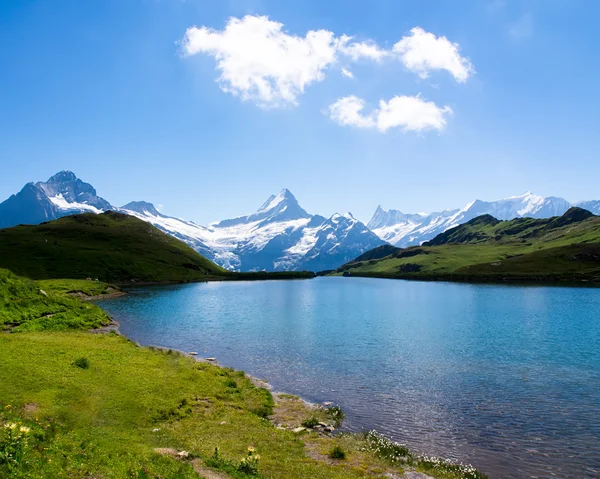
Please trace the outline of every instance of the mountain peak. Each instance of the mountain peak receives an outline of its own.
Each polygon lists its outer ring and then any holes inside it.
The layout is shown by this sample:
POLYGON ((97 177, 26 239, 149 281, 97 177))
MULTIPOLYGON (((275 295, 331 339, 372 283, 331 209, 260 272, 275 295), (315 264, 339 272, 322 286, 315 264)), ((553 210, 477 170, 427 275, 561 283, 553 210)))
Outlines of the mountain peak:
POLYGON ((145 201, 133 201, 121 207, 122 210, 128 210, 137 212, 143 214, 149 214, 155 216, 160 216, 160 214, 153 204, 145 201))
POLYGON ((75 181, 77 180, 77 176, 73 172, 69 170, 63 170, 50 177, 47 182, 51 184, 75 181))
POLYGON ((292 205, 296 206, 298 203, 295 197, 288 189, 284 188, 276 195, 271 195, 263 205, 259 208, 258 213, 259 213, 275 209, 276 208, 281 208, 280 204, 281 205, 292 205))

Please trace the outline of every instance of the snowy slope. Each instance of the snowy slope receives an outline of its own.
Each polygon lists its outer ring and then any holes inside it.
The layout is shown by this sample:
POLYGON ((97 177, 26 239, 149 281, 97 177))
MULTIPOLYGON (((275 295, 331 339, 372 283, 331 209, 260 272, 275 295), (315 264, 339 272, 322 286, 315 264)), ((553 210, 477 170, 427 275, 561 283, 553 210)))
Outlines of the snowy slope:
POLYGON ((494 201, 487 201, 475 200, 459 210, 450 210, 428 214, 407 215, 395 210, 388 210, 378 207, 373 217, 367 226, 382 239, 396 246, 403 247, 417 245, 429 240, 448 229, 466 222, 480 215, 489 214, 500 220, 505 220, 522 217, 544 218, 561 215, 569 209, 572 205, 564 199, 555 197, 542 197, 528 192, 523 195, 494 201))
POLYGON ((229 269, 246 271, 269 270, 295 270, 308 269, 315 270, 335 268, 365 251, 384 243, 350 214, 334 215, 329 219, 316 215, 311 215, 301 208, 293 194, 284 188, 278 195, 270 197, 255 213, 215 223, 205 227, 163 215, 148 203, 136 202, 123 206, 121 210, 153 224, 164 231, 184 241, 210 259, 229 269))

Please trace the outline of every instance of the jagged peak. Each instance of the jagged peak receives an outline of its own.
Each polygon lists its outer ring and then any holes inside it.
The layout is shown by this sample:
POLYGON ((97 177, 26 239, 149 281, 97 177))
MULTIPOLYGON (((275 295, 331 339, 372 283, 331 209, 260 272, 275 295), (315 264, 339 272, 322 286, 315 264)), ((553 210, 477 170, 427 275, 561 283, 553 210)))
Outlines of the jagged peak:
POLYGON ((298 203, 294 195, 287 188, 283 188, 277 195, 271 195, 263 205, 259 208, 258 212, 262 212, 274 209, 275 208, 282 203, 286 204, 290 204, 297 205, 298 203))
POLYGON ((76 175, 72 171, 68 170, 63 170, 55 174, 48 179, 47 183, 57 183, 69 181, 75 181, 78 179, 76 175))

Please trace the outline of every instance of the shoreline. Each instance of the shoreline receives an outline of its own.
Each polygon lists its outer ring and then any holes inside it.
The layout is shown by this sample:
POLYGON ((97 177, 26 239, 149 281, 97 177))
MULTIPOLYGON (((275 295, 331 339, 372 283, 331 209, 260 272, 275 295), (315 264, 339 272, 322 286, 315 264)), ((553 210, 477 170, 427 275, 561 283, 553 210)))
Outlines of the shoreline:
MULTIPOLYGON (((166 353, 171 352, 192 359, 196 362, 211 365, 219 369, 237 372, 243 372, 245 378, 251 382, 255 387, 267 390, 273 398, 274 403, 273 414, 265 418, 277 429, 286 430, 300 437, 309 438, 313 433, 322 438, 346 437, 357 438, 373 434, 377 438, 387 442, 388 447, 399 447, 409 452, 417 458, 423 458, 436 464, 440 464, 445 461, 453 466, 466 468, 471 471, 476 471, 474 467, 468 464, 448 460, 415 451, 406 445, 395 442, 375 430, 359 432, 341 431, 337 430, 343 422, 343 410, 341 421, 334 426, 320 421, 316 427, 307 427, 297 423, 298 419, 306 421, 309 417, 323 416, 331 407, 340 408, 333 402, 325 401, 321 403, 315 403, 307 400, 299 395, 274 390, 272 385, 265 379, 261 379, 244 371, 231 368, 220 364, 216 357, 201 357, 198 352, 187 351, 158 345, 144 345, 129 338, 120 331, 120 323, 111 317, 111 323, 105 327, 88 330, 90 334, 115 334, 124 338, 140 348, 161 351, 166 353), (296 423, 289 424, 289 412, 296 419, 296 423), (284 409, 283 413, 278 409, 284 409)), ((408 468, 400 476, 391 468, 385 477, 391 479, 435 479, 435 477, 425 474, 420 468, 410 466, 405 462, 408 468)), ((331 460, 316 451, 310 442, 304 441, 306 446, 306 453, 308 457, 333 464, 331 460)), ((123 297, 126 293, 116 297, 123 297)), ((396 458, 392 462, 400 460, 396 458)))

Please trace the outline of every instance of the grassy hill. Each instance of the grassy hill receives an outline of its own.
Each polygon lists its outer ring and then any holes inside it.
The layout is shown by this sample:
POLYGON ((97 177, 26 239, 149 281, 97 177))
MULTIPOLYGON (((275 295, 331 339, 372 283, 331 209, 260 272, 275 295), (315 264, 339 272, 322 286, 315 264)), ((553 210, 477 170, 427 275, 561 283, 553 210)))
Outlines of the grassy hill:
POLYGON ((478 281, 505 281, 509 280, 538 281, 600 282, 600 218, 581 208, 572 208, 562 216, 546 219, 521 218, 508 221, 500 221, 488 215, 481 216, 445 232, 421 246, 402 249, 380 249, 364 255, 338 269, 335 274, 378 277, 478 281))
POLYGON ((231 273, 213 263, 182 242, 164 233, 148 223, 134 217, 114 212, 107 212, 99 215, 85 214, 70 216, 38 225, 25 225, 0 230, 0 268, 6 268, 19 275, 35 279, 66 278, 82 279, 91 278, 114 283, 151 282, 179 282, 218 279, 264 279, 302 277, 311 277, 311 274, 299 272, 279 274, 275 273, 239 274, 231 273))
MULTIPOLYGON (((45 330, 87 329, 100 327, 108 324, 112 321, 107 314, 95 305, 81 301, 73 297, 68 296, 63 288, 67 286, 66 282, 61 282, 55 287, 47 281, 43 284, 27 279, 18 277, 9 271, 0 269, 0 335, 3 329, 15 332, 45 330)), ((96 295, 107 294, 112 288, 106 284, 86 281, 76 282, 70 281, 67 290, 72 291, 76 290, 83 294, 96 295)))

